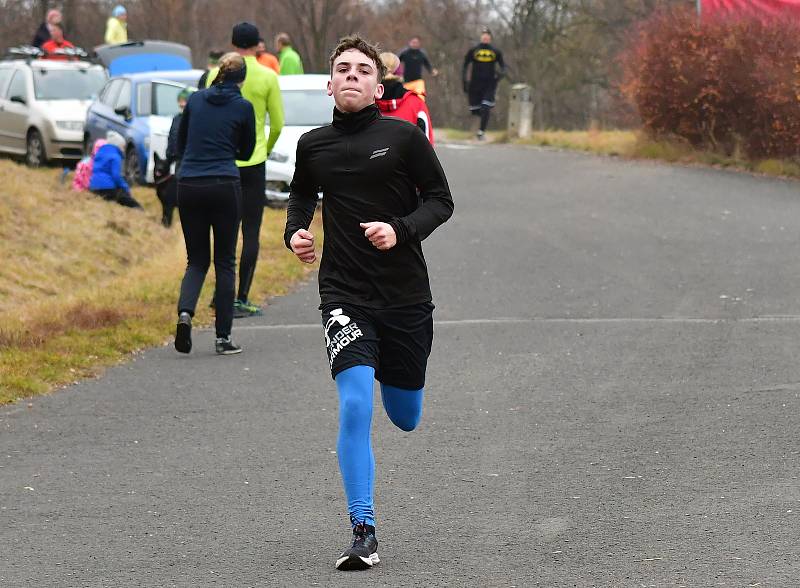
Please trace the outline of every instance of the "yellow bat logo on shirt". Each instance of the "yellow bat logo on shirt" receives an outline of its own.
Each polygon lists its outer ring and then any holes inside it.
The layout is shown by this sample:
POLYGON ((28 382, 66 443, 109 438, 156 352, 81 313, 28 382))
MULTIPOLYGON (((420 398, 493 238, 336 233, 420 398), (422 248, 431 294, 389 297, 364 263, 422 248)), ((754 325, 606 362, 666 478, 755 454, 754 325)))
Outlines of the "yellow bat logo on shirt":
POLYGON ((486 63, 492 62, 496 61, 496 54, 493 50, 487 49, 480 49, 475 51, 473 56, 474 60, 479 62, 486 63))

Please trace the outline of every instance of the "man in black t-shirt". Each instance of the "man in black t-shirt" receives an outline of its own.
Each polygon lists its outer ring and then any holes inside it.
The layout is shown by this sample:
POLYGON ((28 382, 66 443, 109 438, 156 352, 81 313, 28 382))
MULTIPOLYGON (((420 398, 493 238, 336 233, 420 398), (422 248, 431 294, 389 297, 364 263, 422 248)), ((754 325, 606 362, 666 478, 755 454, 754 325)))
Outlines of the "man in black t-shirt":
POLYGON ((491 44, 492 36, 489 29, 484 29, 481 35, 480 43, 469 50, 466 54, 462 70, 462 79, 464 90, 468 95, 469 107, 472 114, 480 117, 480 125, 476 136, 480 140, 484 139, 491 109, 495 106, 495 94, 497 83, 506 73, 506 68, 501 51, 491 44), (471 66, 471 73, 469 77, 467 73, 471 66))
POLYGON ((353 543, 337 558, 336 567, 343 570, 367 569, 378 562, 373 491, 375 465, 370 442, 374 379, 380 381, 383 404, 391 421, 403 430, 412 431, 420 420, 427 361, 433 338, 433 302, 421 242, 452 215, 453 203, 445 175, 429 141, 417 126, 403 120, 381 116, 375 102, 384 92, 380 83, 386 70, 375 48, 358 37, 343 38, 331 57, 331 78, 327 87, 335 102, 332 124, 306 133, 298 142, 295 173, 292 181, 284 237, 286 245, 306 264, 316 261, 315 237, 308 229, 314 214, 319 190, 324 193, 323 220, 325 243, 319 274, 323 331, 331 370, 340 398, 337 451, 353 533, 353 543))

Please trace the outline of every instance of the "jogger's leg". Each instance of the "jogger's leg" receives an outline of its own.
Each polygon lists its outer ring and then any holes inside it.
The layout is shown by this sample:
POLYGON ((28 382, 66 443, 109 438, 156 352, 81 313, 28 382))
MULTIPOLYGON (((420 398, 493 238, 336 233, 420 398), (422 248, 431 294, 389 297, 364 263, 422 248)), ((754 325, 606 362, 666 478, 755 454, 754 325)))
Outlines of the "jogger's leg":
POLYGON ((404 389, 381 383, 381 390, 382 402, 387 414, 392 422, 401 429, 408 432, 413 431, 417 426, 421 418, 424 392, 424 389, 412 390, 404 389))
POLYGON ((339 373, 335 379, 339 395, 339 432, 337 446, 338 459, 351 520, 354 524, 362 522, 375 527, 373 491, 375 464, 371 443, 371 421, 373 409, 373 394, 374 368, 367 366, 354 366, 339 373))
POLYGON ((260 244, 260 234, 263 216, 264 204, 265 176, 265 168, 264 163, 250 167, 240 168, 242 199, 242 213, 241 217, 242 239, 242 250, 240 260, 240 267, 239 286, 237 298, 242 301, 247 301, 252 283, 258 259, 260 244))
POLYGON ((480 115, 480 130, 485 132, 488 125, 489 118, 491 110, 491 107, 486 105, 481 105, 479 113, 480 115))

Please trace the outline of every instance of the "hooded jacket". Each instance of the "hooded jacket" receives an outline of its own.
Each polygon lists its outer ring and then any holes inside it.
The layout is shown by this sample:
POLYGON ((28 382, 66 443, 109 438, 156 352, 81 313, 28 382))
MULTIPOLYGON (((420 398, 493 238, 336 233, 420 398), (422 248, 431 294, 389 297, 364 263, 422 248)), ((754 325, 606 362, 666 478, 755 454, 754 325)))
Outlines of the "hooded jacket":
POLYGON ((406 90, 399 81, 394 81, 387 79, 384 83, 386 90, 382 99, 376 101, 377 106, 383 115, 408 121, 418 126, 423 132, 430 143, 434 145, 434 137, 428 109, 425 103, 416 93, 406 90))
POLYGON ((255 115, 251 103, 244 99, 236 83, 224 82, 191 94, 179 123, 177 143, 177 155, 181 161, 177 179, 211 176, 240 177, 235 160, 246 160, 250 158, 256 145, 255 115))
POLYGON ((122 151, 116 146, 109 143, 105 143, 96 151, 92 168, 92 173, 89 185, 89 190, 104 190, 120 188, 127 192, 130 190, 128 185, 121 173, 123 158, 122 151))
MULTIPOLYGON (((251 157, 238 160, 236 164, 240 167, 248 167, 258 165, 265 162, 277 141, 284 124, 283 104, 278 81, 278 75, 273 71, 259 64, 255 56, 250 55, 243 57, 247 68, 246 77, 241 89, 241 95, 253 105, 256 119, 256 146, 251 157), (265 130, 267 114, 269 115, 269 137, 265 135, 265 130)), ((218 73, 218 68, 214 68, 207 75, 207 85, 211 86, 218 73)))

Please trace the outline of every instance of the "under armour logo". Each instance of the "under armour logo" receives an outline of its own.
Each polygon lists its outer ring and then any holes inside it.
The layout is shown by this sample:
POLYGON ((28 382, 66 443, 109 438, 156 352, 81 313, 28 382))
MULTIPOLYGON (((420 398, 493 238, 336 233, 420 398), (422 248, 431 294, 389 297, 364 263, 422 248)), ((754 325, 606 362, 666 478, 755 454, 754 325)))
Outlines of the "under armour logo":
POLYGON ((383 156, 387 154, 389 150, 388 146, 387 148, 379 149, 378 149, 374 151, 373 152, 369 159, 372 159, 383 156))
POLYGON ((342 327, 347 325, 351 321, 350 317, 344 315, 342 309, 338 308, 330 312, 331 317, 328 320, 324 328, 326 345, 329 348, 331 344, 331 340, 329 336, 329 331, 334 324, 337 324, 342 327))

